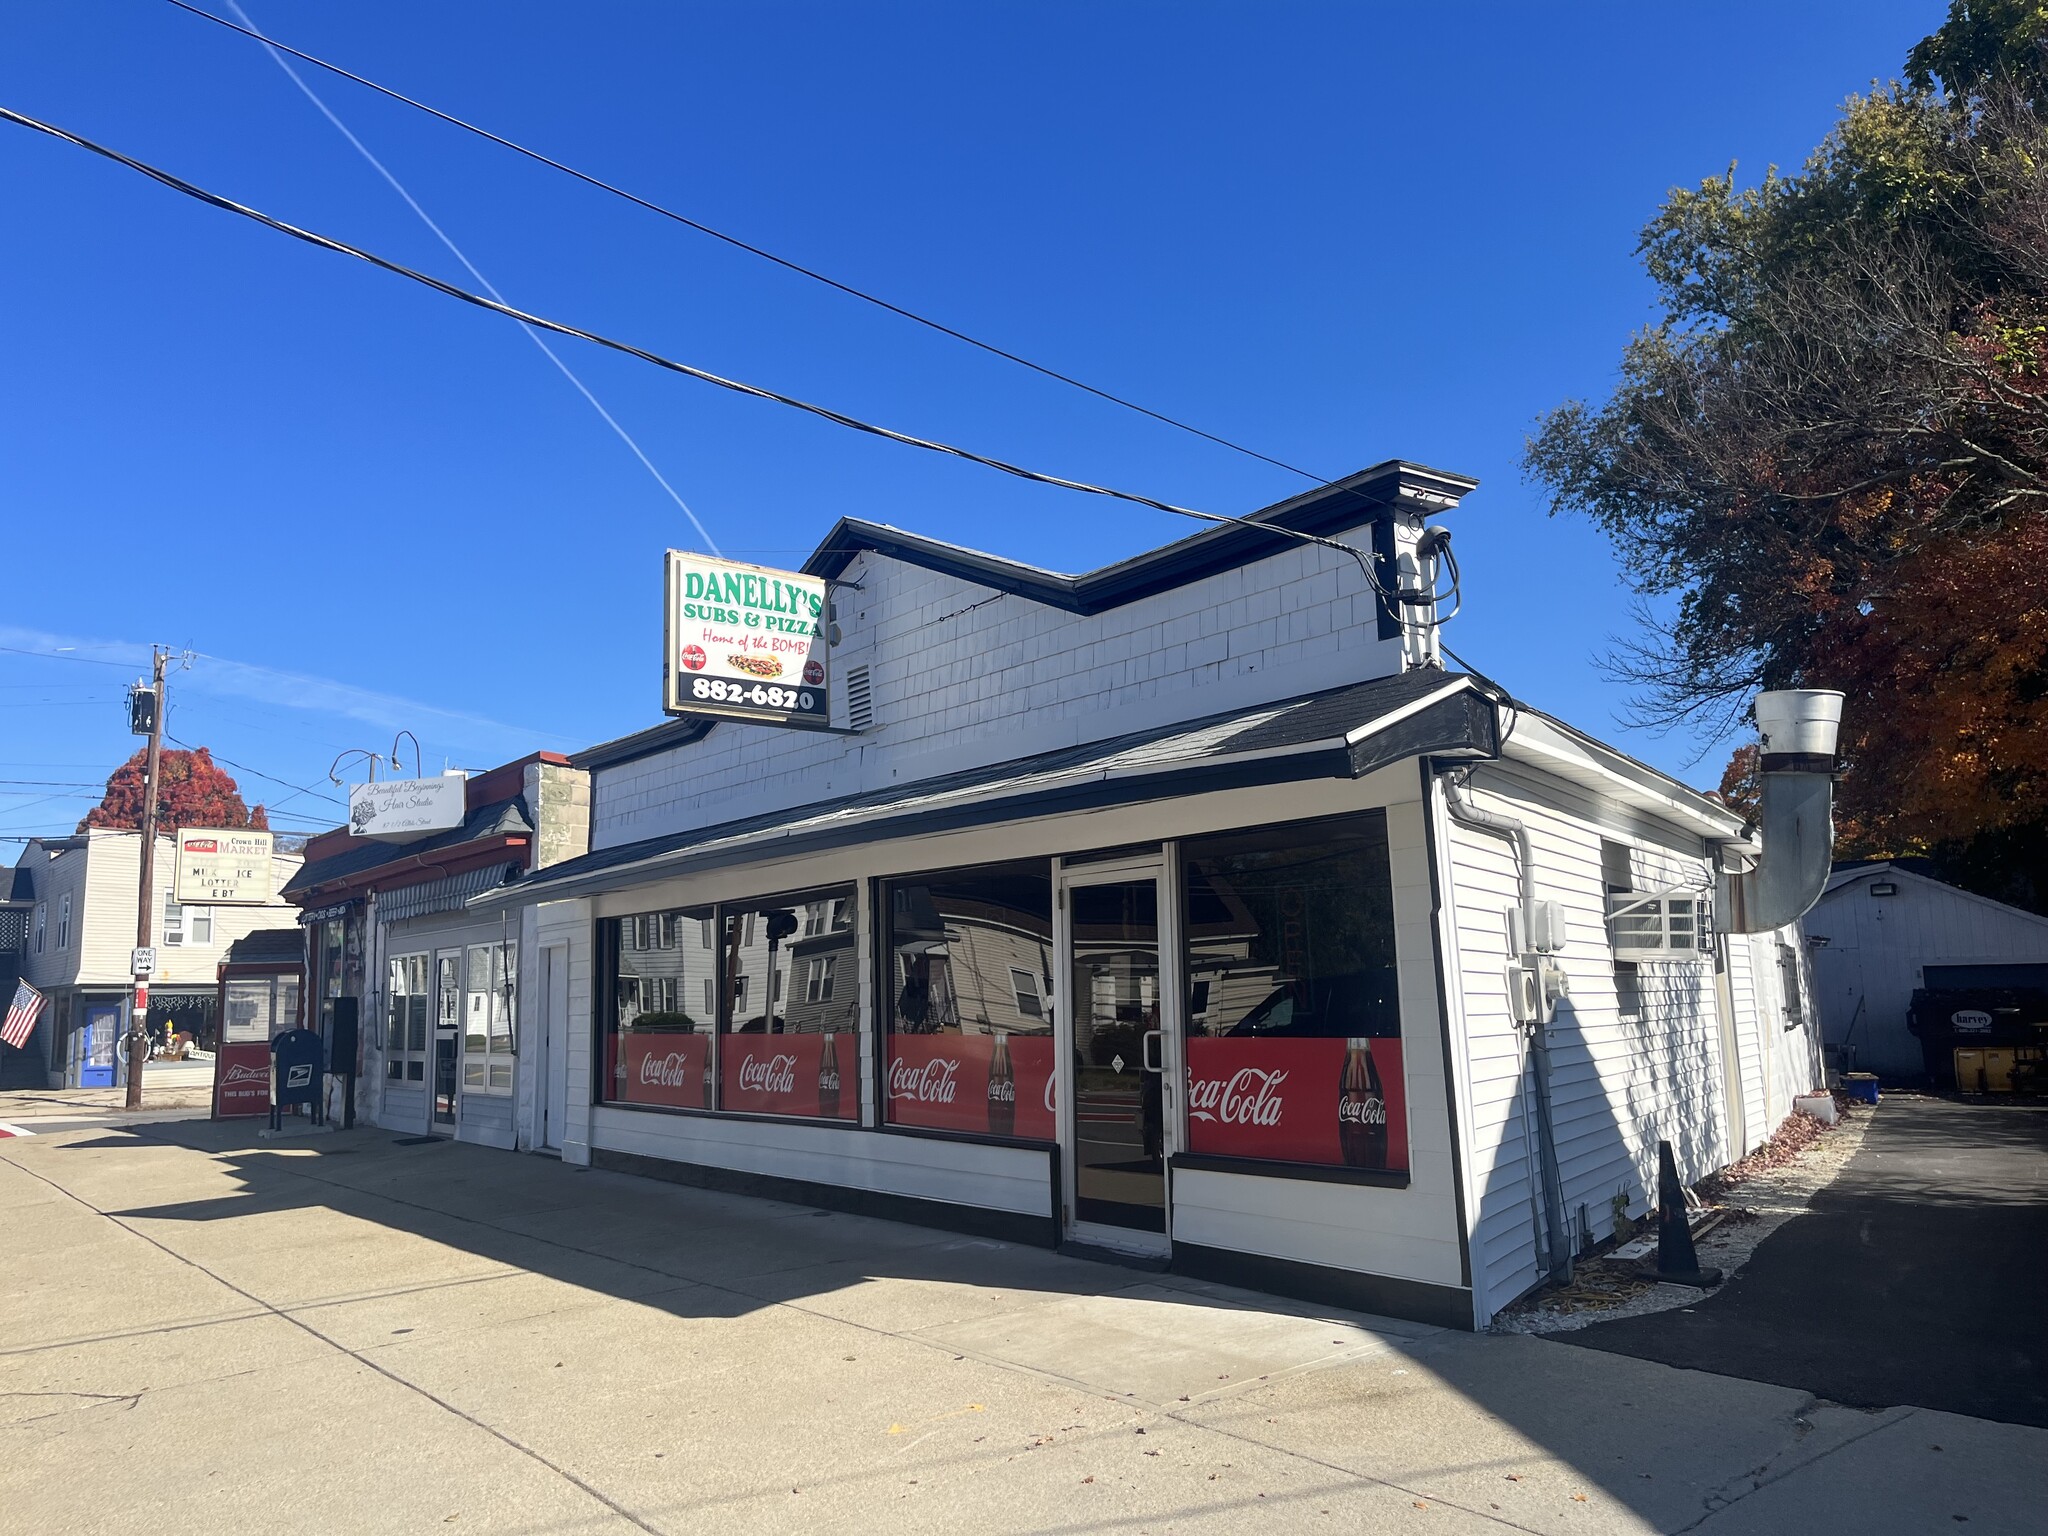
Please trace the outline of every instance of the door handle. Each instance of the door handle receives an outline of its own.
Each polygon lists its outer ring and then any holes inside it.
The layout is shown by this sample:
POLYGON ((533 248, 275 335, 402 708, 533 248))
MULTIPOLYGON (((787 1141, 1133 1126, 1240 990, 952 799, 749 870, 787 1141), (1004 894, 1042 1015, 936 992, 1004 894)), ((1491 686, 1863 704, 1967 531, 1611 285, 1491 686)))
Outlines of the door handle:
POLYGON ((1163 1042, 1161 1030, 1155 1029, 1144 1032, 1142 1038, 1141 1053, 1143 1070, 1154 1073, 1163 1073, 1163 1042))

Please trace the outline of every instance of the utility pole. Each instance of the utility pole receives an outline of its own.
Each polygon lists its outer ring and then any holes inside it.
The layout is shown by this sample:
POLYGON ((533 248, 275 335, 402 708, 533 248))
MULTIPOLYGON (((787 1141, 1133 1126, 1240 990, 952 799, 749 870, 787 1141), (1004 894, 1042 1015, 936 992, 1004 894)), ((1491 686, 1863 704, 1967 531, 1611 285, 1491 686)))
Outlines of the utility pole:
POLYGON ((143 1065, 147 1055, 146 1019, 151 965, 144 963, 144 953, 151 949, 154 908, 154 852, 164 717, 165 675, 168 651, 159 645, 153 648, 153 679, 144 706, 140 685, 131 699, 131 726, 142 723, 136 706, 146 707, 149 732, 141 829, 140 867, 133 1006, 126 1043, 127 1071, 125 1109, 141 1109, 143 1065))

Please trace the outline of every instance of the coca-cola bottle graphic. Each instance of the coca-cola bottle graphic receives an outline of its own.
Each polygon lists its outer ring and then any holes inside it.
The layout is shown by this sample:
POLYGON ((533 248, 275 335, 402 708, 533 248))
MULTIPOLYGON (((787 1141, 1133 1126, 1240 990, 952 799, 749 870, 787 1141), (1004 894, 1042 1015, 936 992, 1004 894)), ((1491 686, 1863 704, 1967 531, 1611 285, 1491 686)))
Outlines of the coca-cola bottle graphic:
POLYGON ((825 1032, 823 1039, 817 1083, 818 1115, 825 1118, 838 1118, 840 1113, 841 1080, 836 1051, 836 1035, 831 1032, 825 1032))
POLYGON ((1345 1166, 1384 1170, 1388 1165, 1388 1123, 1385 1099, 1368 1038, 1349 1038, 1341 1081, 1338 1108, 1338 1127, 1341 1155, 1345 1166))
POLYGON ((987 1132, 992 1136, 1009 1137, 1014 1134, 1016 1107, 1016 1088, 1015 1075, 1006 1031, 995 1031, 987 1084, 987 1132))
POLYGON ((713 1108, 713 1063, 712 1054, 716 1039, 707 1039, 701 1077, 702 1107, 708 1109, 713 1108))

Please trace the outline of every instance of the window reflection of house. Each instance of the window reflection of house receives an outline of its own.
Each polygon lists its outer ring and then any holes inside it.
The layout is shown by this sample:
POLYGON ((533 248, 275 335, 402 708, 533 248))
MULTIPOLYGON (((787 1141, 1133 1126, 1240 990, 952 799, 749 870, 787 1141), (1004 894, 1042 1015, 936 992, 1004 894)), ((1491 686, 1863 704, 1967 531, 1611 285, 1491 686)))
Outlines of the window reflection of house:
POLYGON ((1049 1034, 1054 1026, 1049 865, 995 866, 890 885, 892 1029, 909 1034, 1049 1034))

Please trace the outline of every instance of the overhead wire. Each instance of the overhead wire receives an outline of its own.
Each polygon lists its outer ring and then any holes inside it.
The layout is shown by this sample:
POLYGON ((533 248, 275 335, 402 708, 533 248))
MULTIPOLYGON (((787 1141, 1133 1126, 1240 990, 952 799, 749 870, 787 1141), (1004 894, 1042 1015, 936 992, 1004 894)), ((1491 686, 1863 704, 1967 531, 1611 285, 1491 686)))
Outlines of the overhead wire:
POLYGON ((1370 587, 1397 613, 1407 599, 1384 588, 1363 552, 1340 541, 1254 519, 1190 508, 1136 493, 1047 473, 947 443, 888 428, 794 396, 702 369, 623 341, 525 311, 458 286, 355 245, 290 224, 95 141, 2 106, 0 119, 47 135, 124 166, 175 191, 311 245, 351 257, 471 305, 533 327, 576 338, 726 390, 779 404, 852 430, 917 449, 970 462, 1027 481, 1116 500, 1218 525, 1231 525, 1340 551, 1355 560, 1370 587))
POLYGON ((1329 479, 1032 360, 716 228, 312 54, 288 46, 249 26, 237 23, 182 0, 166 0, 176 8, 240 34, 500 146, 575 179, 775 265, 1011 363, 1168 426, 1320 484, 1332 483, 1329 479))
POLYGON ((40 650, 0 645, 0 652, 114 667, 126 670, 142 664, 107 660, 99 658, 72 655, 61 651, 40 650))
MULTIPOLYGON (((260 40, 284 74, 385 182, 491 297, 502 302, 504 297, 399 180, 292 67, 277 47, 250 26, 237 28, 260 40)), ((687 518, 713 556, 720 550, 702 521, 631 434, 582 379, 540 335, 530 329, 524 333, 587 402, 687 518)), ((246 24, 251 20, 235 0, 227 0, 246 24)))
MULTIPOLYGON (((209 748, 205 749, 215 761, 302 794, 309 795, 339 807, 345 803, 333 796, 309 786, 299 785, 233 760, 209 748)), ((201 750, 171 735, 167 730, 165 738, 183 750, 192 751, 201 750)))

